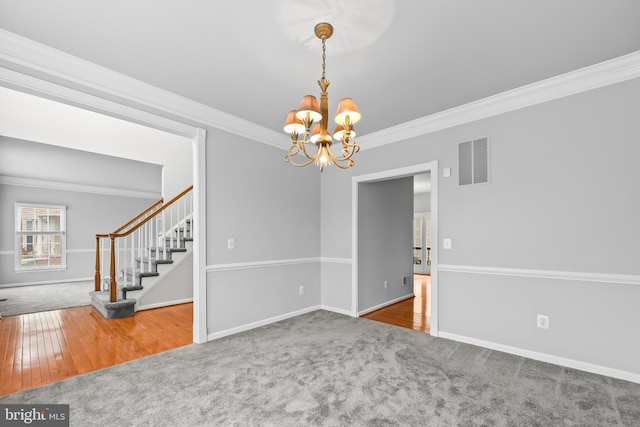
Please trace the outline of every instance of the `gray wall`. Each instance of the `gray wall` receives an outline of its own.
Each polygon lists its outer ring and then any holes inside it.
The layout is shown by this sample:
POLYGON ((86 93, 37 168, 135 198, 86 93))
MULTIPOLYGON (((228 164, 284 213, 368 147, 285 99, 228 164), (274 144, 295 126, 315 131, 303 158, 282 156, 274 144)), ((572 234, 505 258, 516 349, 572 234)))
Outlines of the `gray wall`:
POLYGON ((5 176, 36 179, 66 183, 145 192, 156 194, 161 198, 162 169, 160 165, 104 155, 46 144, 0 136, 0 176, 5 176))
POLYGON ((413 179, 408 177, 399 179, 367 183, 359 183, 358 192, 358 312, 367 311, 388 302, 413 295, 412 235, 413 225, 413 179), (407 285, 403 286, 403 277, 407 277, 407 285), (385 280, 388 284, 384 287, 385 280))
POLYGON ((150 205, 157 198, 143 197, 131 197, 118 195, 118 191, 136 190, 146 194, 159 196, 161 188, 161 167, 154 165, 42 144, 0 137, 0 175, 2 179, 15 177, 37 180, 30 182, 34 185, 16 185, 0 184, 0 268, 0 286, 29 283, 41 283, 92 278, 95 270, 95 234, 112 231, 150 205), (63 271, 29 272, 14 273, 14 250, 15 244, 14 211, 16 202, 50 204, 67 206, 67 269, 63 271), (85 191, 64 190, 74 185, 89 185, 97 191, 110 192, 114 194, 102 194, 85 191), (58 188, 41 188, 39 185, 54 185, 58 188))
POLYGON ((320 302, 320 195, 320 171, 315 167, 297 168, 283 162, 283 150, 210 128, 207 132, 207 299, 208 333, 213 334, 317 306, 320 302), (226 249, 228 238, 235 238, 235 250, 226 249), (305 286, 304 294, 299 296, 299 286, 305 286))
MULTIPOLYGON (((637 278, 640 273, 640 226, 640 193, 636 188, 640 180, 638 136, 640 132, 640 78, 508 113, 359 153, 356 167, 348 171, 329 170, 322 175, 322 259, 350 258, 351 221, 326 222, 325 218, 349 218, 351 202, 350 177, 438 160, 439 168, 452 167, 451 177, 439 179, 439 237, 452 239, 452 250, 439 249, 439 263, 450 267, 439 275, 440 332, 463 338, 639 374, 640 341, 635 339, 640 312, 630 301, 640 301, 640 289, 637 278), (490 137, 491 183, 459 188, 457 181, 457 143, 482 136, 490 137), (536 314, 550 315, 550 330, 536 328, 536 314), (569 272, 567 280, 545 275, 547 271, 569 272), (616 283, 616 275, 624 275, 623 280, 632 279, 626 284, 616 283)), ((328 262, 323 267, 322 295, 330 295, 334 306, 348 310, 351 304, 350 281, 344 262, 328 262)))

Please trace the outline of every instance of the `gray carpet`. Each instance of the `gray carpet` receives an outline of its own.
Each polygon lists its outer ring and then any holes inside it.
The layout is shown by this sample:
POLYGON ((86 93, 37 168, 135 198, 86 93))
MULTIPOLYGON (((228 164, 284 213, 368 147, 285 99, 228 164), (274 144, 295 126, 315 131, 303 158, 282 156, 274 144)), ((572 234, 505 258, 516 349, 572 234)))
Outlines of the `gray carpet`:
POLYGON ((438 338, 365 319, 356 319, 326 311, 314 312, 201 345, 191 345, 110 368, 1 398, 0 403, 25 403, 70 404, 71 426, 453 426, 640 426, 640 384, 617 380, 438 338))
POLYGON ((37 312, 41 312, 86 305, 91 304, 91 298, 89 293, 94 290, 94 281, 84 281, 82 282, 75 282, 52 284, 13 287, 9 288, 0 288, 0 314, 4 317, 37 312))

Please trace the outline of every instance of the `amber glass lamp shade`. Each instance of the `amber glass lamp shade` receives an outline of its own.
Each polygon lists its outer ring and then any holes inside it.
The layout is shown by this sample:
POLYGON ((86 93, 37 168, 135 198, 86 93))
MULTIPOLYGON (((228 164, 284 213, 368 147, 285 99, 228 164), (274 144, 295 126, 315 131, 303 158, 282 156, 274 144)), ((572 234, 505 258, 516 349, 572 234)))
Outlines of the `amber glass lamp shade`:
POLYGON ((284 131, 289 134, 295 133, 296 134, 301 134, 305 132, 305 127, 301 120, 296 117, 296 109, 289 112, 285 124, 284 131))
POLYGON ((354 101, 350 98, 343 98, 340 102, 336 113, 335 122, 338 124, 344 125, 346 122, 347 116, 351 124, 355 124, 360 120, 361 116, 358 110, 354 101))
MULTIPOLYGON (((334 140, 341 141, 344 135, 345 131, 344 126, 342 125, 338 125, 335 129, 333 136, 334 140)), ((356 134, 355 129, 352 129, 349 135, 351 138, 355 138, 356 134)))
POLYGON ((301 120, 304 120, 307 115, 315 122, 319 122, 322 117, 317 99, 314 95, 305 95, 296 113, 296 117, 301 120))

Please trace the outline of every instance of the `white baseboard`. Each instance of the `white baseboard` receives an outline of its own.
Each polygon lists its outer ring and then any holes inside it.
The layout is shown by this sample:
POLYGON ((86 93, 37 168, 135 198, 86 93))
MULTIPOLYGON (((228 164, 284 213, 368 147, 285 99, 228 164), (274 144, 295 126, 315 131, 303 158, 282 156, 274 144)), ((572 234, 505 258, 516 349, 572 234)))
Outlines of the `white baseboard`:
POLYGON ((440 331, 438 337, 474 345, 486 348, 520 356, 565 367, 633 382, 640 384, 640 374, 616 369, 581 361, 533 351, 492 342, 440 331))
POLYGON ((136 310, 136 311, 140 311, 145 310, 157 308, 168 306, 181 304, 186 303, 193 302, 193 298, 185 298, 187 299, 183 299, 165 302, 153 304, 149 304, 144 306, 138 306, 136 310))
POLYGON ((370 308, 358 312, 358 317, 385 307, 405 300, 414 297, 413 293, 391 300, 370 308))
POLYGON ((334 307, 325 305, 320 305, 320 309, 333 312, 351 317, 355 317, 352 311, 334 307))
POLYGON ((266 319, 225 330, 208 334, 207 337, 207 341, 210 341, 253 329, 290 318, 294 317, 314 311, 315 311, 321 308, 320 306, 312 306, 307 308, 266 319))

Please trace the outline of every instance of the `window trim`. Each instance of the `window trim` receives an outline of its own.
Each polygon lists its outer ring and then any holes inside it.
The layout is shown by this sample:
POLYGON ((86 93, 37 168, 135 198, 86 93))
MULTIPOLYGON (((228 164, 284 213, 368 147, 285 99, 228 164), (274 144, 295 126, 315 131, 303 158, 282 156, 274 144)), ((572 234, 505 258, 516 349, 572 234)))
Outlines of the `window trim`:
POLYGON ((16 202, 14 208, 14 242, 15 246, 14 257, 14 273, 21 273, 47 272, 56 271, 67 270, 67 241, 66 213, 67 207, 64 205, 57 205, 41 203, 26 203, 16 202), (23 268, 21 261, 21 241, 20 237, 24 235, 61 235, 60 247, 61 257, 60 266, 40 268, 23 268), (58 209, 60 212, 60 231, 47 231, 21 230, 21 215, 20 210, 25 207, 31 208, 58 209))

